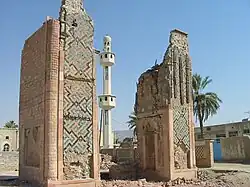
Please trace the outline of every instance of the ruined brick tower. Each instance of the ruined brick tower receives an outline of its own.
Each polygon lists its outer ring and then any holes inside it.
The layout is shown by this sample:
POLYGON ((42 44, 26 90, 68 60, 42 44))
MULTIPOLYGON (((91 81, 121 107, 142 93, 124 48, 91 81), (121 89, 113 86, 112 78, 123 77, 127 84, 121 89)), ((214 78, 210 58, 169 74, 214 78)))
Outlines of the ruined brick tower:
POLYGON ((187 34, 178 30, 172 30, 170 37, 170 43, 165 55, 162 63, 153 67, 141 75, 138 82, 137 89, 135 109, 138 119, 137 127, 138 147, 140 162, 140 166, 145 176, 152 179, 171 180, 179 177, 192 178, 196 178, 195 150, 194 135, 193 116, 192 89, 191 84, 192 78, 191 61, 189 56, 188 41, 187 34))
POLYGON ((93 45, 94 26, 92 21, 83 8, 82 0, 63 0, 60 13, 59 20, 49 19, 44 23, 42 27, 26 40, 22 53, 19 117, 20 125, 20 166, 19 173, 20 179, 44 186, 95 186, 99 178, 99 155, 97 114, 96 91, 96 78, 94 57, 95 53, 93 45))

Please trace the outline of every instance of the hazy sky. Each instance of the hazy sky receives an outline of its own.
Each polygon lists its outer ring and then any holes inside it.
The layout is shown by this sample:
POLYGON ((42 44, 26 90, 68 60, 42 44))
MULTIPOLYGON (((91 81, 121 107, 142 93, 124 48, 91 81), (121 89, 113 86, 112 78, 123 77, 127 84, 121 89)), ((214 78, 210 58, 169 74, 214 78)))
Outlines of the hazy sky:
MULTIPOLYGON (((157 58, 160 63, 168 45, 169 33, 172 29, 177 28, 189 33, 189 43, 193 66, 193 71, 199 73, 203 76, 211 76, 213 82, 208 89, 217 93, 223 101, 219 114, 209 120, 208 124, 220 123, 240 120, 248 115, 243 113, 250 110, 250 39, 250 0, 211 0, 207 1, 195 0, 128 0, 124 1, 118 0, 85 0, 84 5, 88 13, 94 19, 95 27, 95 47, 98 49, 102 48, 102 38, 107 33, 113 37, 113 50, 116 54, 116 64, 113 68, 113 92, 117 97, 117 108, 113 110, 113 124, 115 129, 127 129, 126 121, 133 107, 137 79, 141 73, 152 66, 157 58)), ((1 39, 0 56, 0 89, 0 126, 9 120, 18 120, 18 105, 21 50, 25 39, 40 27, 47 16, 58 17, 61 0, 9 0, 1 2, 0 21, 0 35, 1 39)), ((99 63, 97 67, 98 93, 102 91, 102 73, 99 63)))

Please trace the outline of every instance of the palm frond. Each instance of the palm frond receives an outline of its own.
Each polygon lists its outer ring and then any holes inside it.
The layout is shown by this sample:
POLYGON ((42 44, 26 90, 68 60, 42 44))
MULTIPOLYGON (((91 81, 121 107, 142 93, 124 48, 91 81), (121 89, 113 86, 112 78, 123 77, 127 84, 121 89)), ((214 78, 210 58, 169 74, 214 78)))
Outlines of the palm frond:
POLYGON ((7 122, 6 122, 4 126, 4 128, 16 128, 19 126, 15 123, 16 122, 12 120, 7 122))
POLYGON ((135 114, 135 112, 132 112, 130 116, 129 114, 129 120, 125 123, 127 123, 130 130, 133 130, 134 134, 135 135, 136 135, 136 131, 137 117, 135 114))

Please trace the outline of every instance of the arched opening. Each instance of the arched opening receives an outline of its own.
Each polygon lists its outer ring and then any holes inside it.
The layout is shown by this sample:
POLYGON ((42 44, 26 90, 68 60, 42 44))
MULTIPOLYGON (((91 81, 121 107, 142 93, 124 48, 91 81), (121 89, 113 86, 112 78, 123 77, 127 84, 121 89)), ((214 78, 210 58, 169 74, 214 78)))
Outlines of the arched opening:
POLYGON ((5 152, 9 151, 10 147, 9 144, 6 143, 3 148, 3 151, 7 151, 5 152))

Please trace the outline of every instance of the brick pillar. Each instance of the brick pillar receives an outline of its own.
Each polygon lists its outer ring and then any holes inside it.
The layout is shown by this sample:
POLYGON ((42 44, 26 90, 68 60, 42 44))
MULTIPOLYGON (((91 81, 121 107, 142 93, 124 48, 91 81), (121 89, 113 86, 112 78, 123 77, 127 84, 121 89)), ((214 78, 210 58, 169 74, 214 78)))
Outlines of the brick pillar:
POLYGON ((213 144, 214 140, 205 140, 205 153, 207 156, 207 167, 212 167, 214 164, 214 159, 213 148, 213 144))
POLYGON ((170 105, 168 105, 165 110, 162 121, 163 125, 164 137, 163 136, 164 146, 164 174, 167 179, 171 179, 173 175, 174 167, 174 160, 173 153, 174 155, 173 138, 173 110, 172 110, 170 105))
POLYGON ((189 127, 190 134, 189 132, 190 142, 190 151, 189 155, 190 154, 188 163, 190 164, 188 166, 191 170, 191 168, 195 168, 196 167, 195 150, 195 142, 194 131, 193 114, 193 107, 191 104, 189 107, 188 121, 189 127))
POLYGON ((46 52, 47 56, 46 57, 46 62, 45 82, 46 86, 45 91, 45 145, 45 173, 44 171, 45 180, 57 180, 57 137, 58 111, 58 70, 59 66, 58 62, 59 58, 59 21, 54 20, 50 20, 46 23, 46 35, 47 39, 46 52))
MULTIPOLYGON (((99 156, 100 148, 99 141, 98 118, 98 114, 97 116, 98 109, 96 93, 96 78, 94 81, 92 99, 93 97, 93 114, 92 118, 93 122, 92 132, 93 142, 93 147, 92 162, 91 171, 92 169, 91 177, 97 180, 101 179, 100 178, 100 174, 99 172, 100 166, 100 154, 99 156)), ((95 66, 96 62, 94 57, 93 64, 93 77, 96 77, 96 70, 95 66)), ((93 50, 93 54, 95 57, 95 54, 93 50)))
POLYGON ((63 180, 64 173, 63 172, 63 148, 64 150, 63 141, 63 100, 64 82, 64 53, 63 49, 60 49, 59 63, 58 86, 58 125, 58 147, 58 156, 57 154, 58 160, 58 177, 57 175, 58 180, 63 180))

